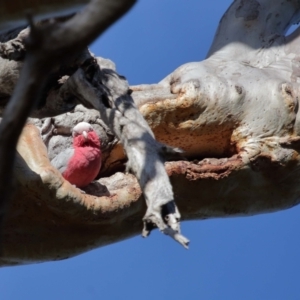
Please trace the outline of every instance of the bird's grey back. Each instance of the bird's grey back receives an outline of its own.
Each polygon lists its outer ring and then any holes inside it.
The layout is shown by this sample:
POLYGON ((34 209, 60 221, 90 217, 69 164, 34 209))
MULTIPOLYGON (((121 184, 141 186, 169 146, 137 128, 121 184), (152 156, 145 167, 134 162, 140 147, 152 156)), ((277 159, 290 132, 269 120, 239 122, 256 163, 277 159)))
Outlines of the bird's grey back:
POLYGON ((68 162, 70 159, 74 154, 74 149, 69 148, 60 153, 55 157, 53 159, 51 162, 51 163, 54 167, 60 171, 60 173, 63 173, 66 169, 68 162))

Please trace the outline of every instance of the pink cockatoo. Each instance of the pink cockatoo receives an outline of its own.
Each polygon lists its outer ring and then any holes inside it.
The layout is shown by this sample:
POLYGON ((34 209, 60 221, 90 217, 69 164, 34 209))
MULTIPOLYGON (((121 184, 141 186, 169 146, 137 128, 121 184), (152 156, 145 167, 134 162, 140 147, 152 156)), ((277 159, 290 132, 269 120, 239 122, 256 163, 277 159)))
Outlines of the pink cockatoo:
POLYGON ((93 181, 100 171, 102 157, 100 147, 101 143, 98 136, 89 123, 84 122, 80 122, 72 129, 73 143, 73 149, 67 149, 55 157, 50 163, 59 170, 64 178, 77 187, 81 188, 86 186, 93 181))

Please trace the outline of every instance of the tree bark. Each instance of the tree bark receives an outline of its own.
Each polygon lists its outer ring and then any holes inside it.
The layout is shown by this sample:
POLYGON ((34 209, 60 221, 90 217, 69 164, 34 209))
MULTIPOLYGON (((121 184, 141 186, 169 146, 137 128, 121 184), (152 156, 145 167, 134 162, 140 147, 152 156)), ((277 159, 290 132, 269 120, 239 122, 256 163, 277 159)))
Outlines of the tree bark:
MULTIPOLYGON (((182 149, 186 158, 164 163, 172 184, 174 196, 183 220, 252 215, 289 208, 299 203, 300 189, 299 181, 300 167, 299 78, 299 57, 298 53, 299 29, 289 36, 285 36, 287 29, 294 23, 300 22, 300 1, 276 0, 235 0, 222 18, 214 40, 207 57, 204 61, 182 65, 158 84, 131 86, 131 96, 159 142, 182 149)), ((16 192, 10 207, 4 229, 2 265, 24 264, 65 258, 136 235, 142 230, 142 219, 146 210, 140 186, 134 176, 125 172, 125 156, 122 146, 104 123, 98 112, 90 109, 88 114, 82 106, 78 106, 73 112, 47 120, 32 120, 37 126, 30 124, 25 127, 18 145, 18 155, 15 169, 16 179, 16 192), (104 141, 103 151, 105 155, 104 166, 97 181, 88 186, 84 193, 69 184, 50 164, 49 160, 60 148, 69 146, 68 128, 74 123, 83 119, 97 125, 99 134, 104 141), (42 137, 38 128, 42 128, 42 137)), ((80 69, 65 82, 65 89, 80 72, 85 73, 87 86, 93 81, 88 70, 80 69)), ((91 100, 70 88, 69 92, 74 93, 85 104, 91 100)), ((94 90, 90 86, 84 91, 89 93, 94 90)))

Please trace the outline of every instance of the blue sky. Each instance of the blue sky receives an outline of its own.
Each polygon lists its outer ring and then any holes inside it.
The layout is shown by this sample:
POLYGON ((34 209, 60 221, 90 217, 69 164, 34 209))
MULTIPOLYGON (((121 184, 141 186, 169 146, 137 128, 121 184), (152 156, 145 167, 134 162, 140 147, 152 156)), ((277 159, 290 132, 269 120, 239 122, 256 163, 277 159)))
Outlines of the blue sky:
MULTIPOLYGON (((265 300, 300 299, 300 246, 298 230, 300 230, 300 207, 276 213, 244 218, 234 218, 187 222, 182 224, 183 232, 192 240, 188 252, 167 237, 155 232, 147 239, 143 239, 139 236, 116 244, 94 250, 71 259, 59 262, 52 262, 18 267, 4 268, 0 269, 0 297, 4 300, 28 299, 32 300, 89 299, 141 299, 145 300, 180 299, 222 299, 265 300)), ((220 18, 232 1, 226 0, 205 1, 193 0, 141 0, 132 11, 110 29, 92 45, 92 51, 99 56, 107 57, 116 62, 119 73, 125 75, 131 84, 156 83, 183 63, 204 60, 220 18)))

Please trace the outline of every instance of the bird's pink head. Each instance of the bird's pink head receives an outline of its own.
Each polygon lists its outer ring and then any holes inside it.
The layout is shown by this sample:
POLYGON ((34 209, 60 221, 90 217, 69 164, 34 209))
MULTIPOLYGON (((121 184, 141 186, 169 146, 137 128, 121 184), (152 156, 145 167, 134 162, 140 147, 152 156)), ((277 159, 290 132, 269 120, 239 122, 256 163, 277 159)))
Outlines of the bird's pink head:
POLYGON ((94 131, 92 126, 89 123, 85 122, 80 122, 72 129, 73 143, 74 147, 82 147, 87 146, 98 147, 100 148, 101 143, 99 138, 95 131, 94 131))

